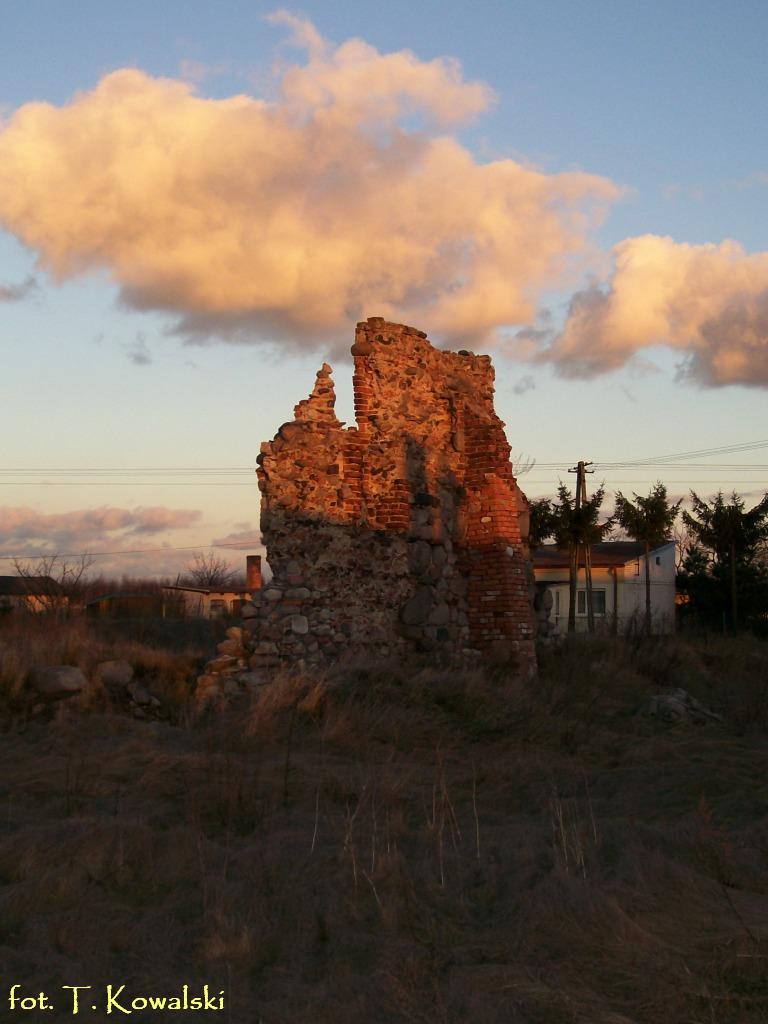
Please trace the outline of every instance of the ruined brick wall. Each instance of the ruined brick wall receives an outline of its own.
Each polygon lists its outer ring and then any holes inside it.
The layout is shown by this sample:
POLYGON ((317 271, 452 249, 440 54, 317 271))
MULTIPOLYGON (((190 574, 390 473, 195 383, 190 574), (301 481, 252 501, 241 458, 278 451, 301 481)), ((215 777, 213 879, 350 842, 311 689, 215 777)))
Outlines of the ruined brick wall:
POLYGON ((509 446, 493 406, 494 374, 489 357, 434 349, 423 332, 376 317, 358 325, 353 351, 356 426, 345 429, 336 417, 331 367, 323 364, 310 397, 296 405, 293 420, 282 425, 274 439, 260 446, 258 477, 262 498, 261 527, 273 580, 257 594, 245 620, 251 669, 271 666, 296 657, 317 663, 352 650, 384 655, 426 650, 455 661, 471 650, 514 655, 524 671, 534 668, 533 623, 527 556, 520 534, 521 497, 512 474, 509 446))

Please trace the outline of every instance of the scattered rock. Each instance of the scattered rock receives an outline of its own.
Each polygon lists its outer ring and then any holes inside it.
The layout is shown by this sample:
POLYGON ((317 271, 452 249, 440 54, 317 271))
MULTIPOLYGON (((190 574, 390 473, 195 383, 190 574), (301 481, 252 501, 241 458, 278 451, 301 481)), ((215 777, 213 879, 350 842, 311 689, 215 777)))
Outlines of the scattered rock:
POLYGON ((152 704, 153 698, 148 689, 141 683, 135 681, 128 684, 127 691, 131 699, 137 704, 141 706, 147 706, 152 704))
POLYGON ((111 691, 118 691, 126 687, 132 679, 134 674, 133 666, 125 660, 113 660, 97 664, 94 673, 94 679, 111 691))
POLYGON ((722 716, 713 712, 707 708, 683 689, 677 688, 665 694, 657 695, 651 698, 646 708, 646 713, 650 716, 666 722, 673 723, 688 722, 694 724, 703 724, 709 721, 722 721, 722 716))
POLYGON ((42 696, 52 699, 65 698, 80 693, 87 685, 87 679, 79 668, 71 666, 49 666, 34 669, 29 673, 28 681, 34 690, 42 696))

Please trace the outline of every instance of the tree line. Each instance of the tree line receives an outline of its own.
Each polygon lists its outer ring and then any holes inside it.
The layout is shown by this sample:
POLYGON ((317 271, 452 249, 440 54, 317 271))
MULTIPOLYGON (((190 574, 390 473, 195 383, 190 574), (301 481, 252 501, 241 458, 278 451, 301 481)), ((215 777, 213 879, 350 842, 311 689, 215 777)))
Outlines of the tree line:
POLYGON ((683 499, 670 501, 665 484, 658 481, 645 496, 634 493, 632 499, 617 490, 612 514, 603 519, 604 484, 587 498, 581 475, 575 493, 561 482, 555 498, 540 498, 530 502, 529 546, 533 549, 550 540, 569 553, 569 603, 568 632, 575 632, 577 580, 580 566, 584 566, 588 631, 594 631, 593 601, 590 566, 591 547, 619 531, 645 547, 645 601, 644 630, 651 633, 651 604, 650 551, 668 541, 679 518, 686 535, 685 549, 676 579, 682 616, 701 627, 737 631, 746 627, 768 632, 768 493, 751 509, 735 491, 727 499, 721 490, 710 500, 702 499, 695 491, 690 491, 690 510, 681 508, 683 499))

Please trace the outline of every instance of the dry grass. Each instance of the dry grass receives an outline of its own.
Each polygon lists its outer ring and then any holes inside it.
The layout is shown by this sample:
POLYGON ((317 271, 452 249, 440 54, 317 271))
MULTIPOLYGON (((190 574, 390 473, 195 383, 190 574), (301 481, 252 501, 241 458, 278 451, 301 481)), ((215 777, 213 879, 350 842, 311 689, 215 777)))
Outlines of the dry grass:
MULTIPOLYGON (((126 982, 137 995, 205 982, 228 991, 233 1022, 368 1022, 519 1024, 756 1024, 768 1018, 768 722, 763 705, 767 649, 747 641, 614 643, 581 643, 546 658, 539 680, 390 666, 351 666, 318 676, 283 673, 253 706, 214 716, 194 728, 136 722, 114 714, 69 712, 4 733, 0 781, 0 955, 3 977, 54 992, 60 985, 126 982), (693 727, 660 725, 635 713, 649 694, 680 685, 724 714, 724 723, 693 727)), ((57 1011, 45 1017, 52 1024, 71 1017, 57 1011)), ((158 1022, 158 1013, 132 1019, 158 1022)))
MULTIPOLYGON (((189 700, 190 684, 203 662, 210 657, 217 641, 222 638, 225 624, 189 621, 157 620, 103 622, 80 618, 58 620, 49 616, 19 615, 0 619, 0 714, 22 713, 25 707, 25 681, 32 668, 50 665, 70 665, 79 667, 90 680, 98 663, 111 660, 126 660, 133 666, 136 680, 146 683, 173 711, 180 712, 189 700)), ((96 690, 85 698, 85 703, 100 704, 96 690)))

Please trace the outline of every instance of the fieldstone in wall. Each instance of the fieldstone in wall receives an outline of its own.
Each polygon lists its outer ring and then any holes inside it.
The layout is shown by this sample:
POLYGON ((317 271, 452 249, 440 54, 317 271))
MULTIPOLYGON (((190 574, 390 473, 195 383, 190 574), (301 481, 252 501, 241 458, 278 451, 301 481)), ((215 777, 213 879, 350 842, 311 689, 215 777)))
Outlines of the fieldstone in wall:
POLYGON ((350 651, 386 655, 426 650, 450 661, 505 649, 526 672, 535 670, 534 637, 536 631, 528 554, 520 527, 528 507, 513 478, 509 445, 493 405, 494 373, 488 356, 434 349, 422 331, 374 317, 358 325, 353 348, 355 425, 347 428, 337 419, 331 366, 322 364, 310 395, 295 406, 293 419, 281 425, 272 441, 261 444, 257 473, 262 498, 261 527, 273 578, 244 609, 243 639, 230 638, 205 673, 218 673, 228 657, 246 668, 256 659, 320 664, 350 651), (269 655, 260 645, 265 642, 275 645, 269 655))

